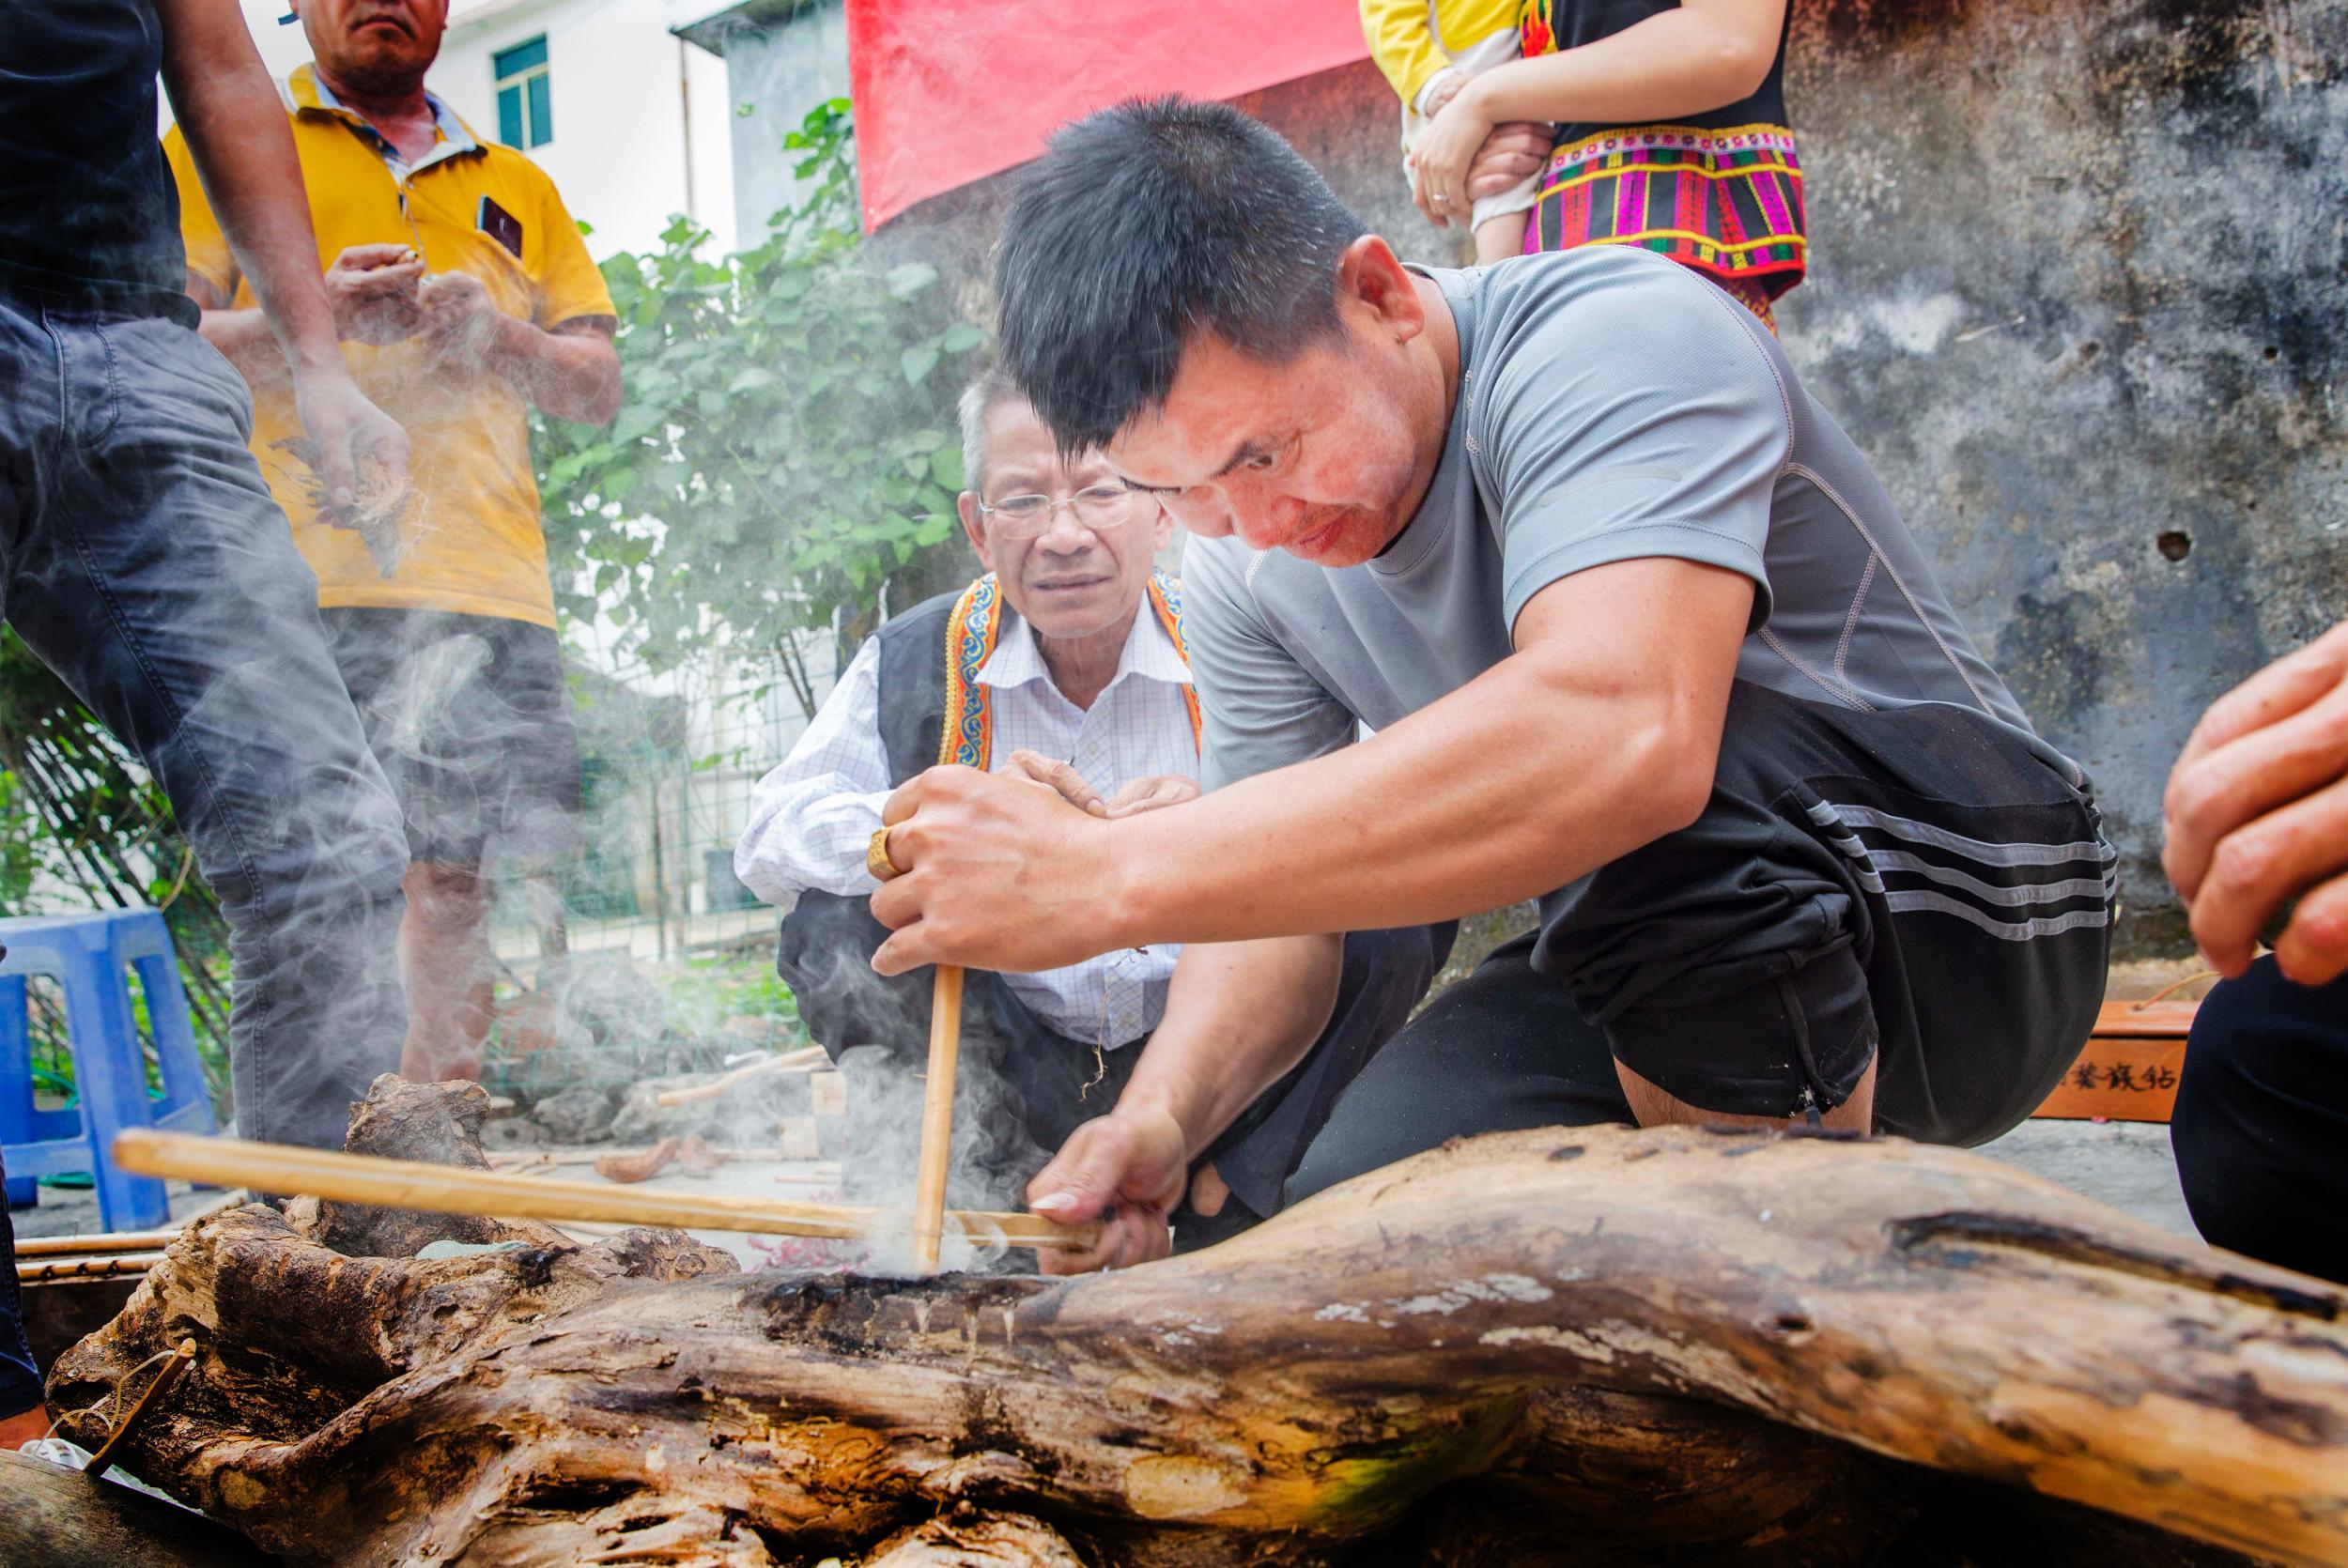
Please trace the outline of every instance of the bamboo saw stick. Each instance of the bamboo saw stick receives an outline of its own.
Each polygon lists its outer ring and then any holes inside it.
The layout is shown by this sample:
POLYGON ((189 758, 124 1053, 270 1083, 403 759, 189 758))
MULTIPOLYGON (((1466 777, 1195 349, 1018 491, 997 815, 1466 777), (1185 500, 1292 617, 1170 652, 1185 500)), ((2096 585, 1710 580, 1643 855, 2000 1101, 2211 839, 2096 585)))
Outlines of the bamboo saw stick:
POLYGON ((821 1046, 813 1046, 746 1065, 707 1083, 684 1088, 657 1092, 655 1097, 656 1105, 665 1108, 714 1099, 740 1083, 771 1073, 811 1069, 825 1060, 826 1053, 821 1046))
POLYGON ((958 1063, 964 974, 962 966, 943 963, 936 965, 913 1223, 915 1268, 920 1273, 935 1272, 939 1262, 950 1151, 953 1098, 958 1063))
POLYGON ((147 1231, 83 1233, 78 1235, 36 1237, 17 1237, 14 1245, 18 1259, 54 1258, 89 1258, 137 1253, 152 1253, 157 1255, 199 1219, 224 1208, 241 1207, 251 1201, 250 1194, 239 1189, 216 1192, 204 1204, 171 1220, 167 1228, 147 1231))
POLYGON ((144 1274, 166 1255, 161 1251, 97 1254, 78 1257, 25 1259, 18 1264, 19 1281, 28 1285, 53 1283, 125 1277, 144 1274))
MULTIPOLYGON (((844 1239, 904 1233, 908 1223, 903 1211, 614 1186, 609 1183, 531 1177, 482 1170, 147 1130, 127 1130, 116 1137, 112 1157, 122 1170, 152 1176, 249 1187, 255 1191, 311 1194, 328 1200, 436 1212, 789 1235, 844 1239)), ((978 1241, 1042 1249, 1085 1248, 1096 1239, 1087 1227, 1069 1227, 1032 1214, 959 1210, 943 1218, 957 1233, 978 1241)))

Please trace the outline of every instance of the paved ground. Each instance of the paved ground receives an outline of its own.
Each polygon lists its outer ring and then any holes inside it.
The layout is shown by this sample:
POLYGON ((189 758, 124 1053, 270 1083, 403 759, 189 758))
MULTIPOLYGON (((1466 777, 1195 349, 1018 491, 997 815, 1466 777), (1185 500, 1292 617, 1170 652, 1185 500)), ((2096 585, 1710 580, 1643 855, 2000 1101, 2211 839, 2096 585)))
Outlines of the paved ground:
POLYGON ((2135 1217, 2185 1236, 2196 1236, 2179 1187, 2166 1124, 2032 1120, 1976 1151, 2010 1163, 2104 1202, 2135 1217))

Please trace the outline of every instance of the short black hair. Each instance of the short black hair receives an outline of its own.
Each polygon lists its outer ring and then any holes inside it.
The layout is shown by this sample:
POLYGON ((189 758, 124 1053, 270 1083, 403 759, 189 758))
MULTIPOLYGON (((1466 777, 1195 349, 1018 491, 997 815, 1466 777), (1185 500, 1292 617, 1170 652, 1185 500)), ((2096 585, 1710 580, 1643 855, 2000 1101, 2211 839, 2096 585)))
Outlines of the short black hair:
POLYGON ((1336 274, 1344 251, 1367 228, 1304 158, 1272 129, 1227 105, 1171 97, 1122 103, 1063 127, 1017 185, 996 255, 999 343, 1004 361, 1064 452, 1100 446, 1165 399, 1191 335, 1209 331, 1251 358, 1279 363, 1337 327, 1336 274))

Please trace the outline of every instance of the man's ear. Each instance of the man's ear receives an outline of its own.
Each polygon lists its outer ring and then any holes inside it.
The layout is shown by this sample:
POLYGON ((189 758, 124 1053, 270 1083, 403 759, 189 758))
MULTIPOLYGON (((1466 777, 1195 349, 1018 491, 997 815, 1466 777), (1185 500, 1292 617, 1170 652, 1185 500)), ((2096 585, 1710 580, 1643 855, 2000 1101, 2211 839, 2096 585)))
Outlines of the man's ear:
POLYGON ((979 497, 975 491, 964 490, 958 495, 956 504, 957 512, 972 546, 987 572, 996 570, 978 509, 979 497))
POLYGON ((1351 243, 1339 258, 1337 296, 1341 314, 1358 312, 1398 343, 1415 337, 1425 327, 1425 309, 1413 279, 1384 239, 1375 234, 1365 234, 1351 243))

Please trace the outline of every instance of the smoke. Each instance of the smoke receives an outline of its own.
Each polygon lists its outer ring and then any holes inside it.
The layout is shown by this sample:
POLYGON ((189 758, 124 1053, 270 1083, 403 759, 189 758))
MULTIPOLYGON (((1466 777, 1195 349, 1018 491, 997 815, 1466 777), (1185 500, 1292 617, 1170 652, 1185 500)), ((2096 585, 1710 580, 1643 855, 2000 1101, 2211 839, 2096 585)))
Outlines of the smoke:
MULTIPOLYGON (((699 311, 683 334, 725 344, 724 362, 667 401, 645 374, 613 431, 548 426, 549 496, 568 441, 696 470, 673 490, 568 496, 544 509, 557 544, 555 591, 574 646, 600 638, 641 653, 656 679, 519 652, 538 627, 505 615, 503 564, 533 548, 531 404, 501 376, 456 371, 419 339, 346 345, 360 389, 409 436, 415 497, 389 571, 351 535, 298 528, 318 574, 289 546, 286 514, 309 515, 316 474, 285 441, 304 438, 283 382, 261 377, 256 421, 236 366, 176 322, 125 320, 57 347, 56 363, 72 371, 57 427, 121 493, 117 515, 90 519, 102 576, 145 621, 127 638, 102 628, 84 561, 28 548, 9 561, 9 611, 29 646, 82 694, 162 785, 230 929, 232 1130, 269 1141, 339 1146, 351 1107, 415 1038, 452 1020, 492 1029, 487 1070, 523 1110, 584 1084, 622 1106, 639 1084, 718 1070, 731 1055, 789 1044, 777 1027, 746 1029, 701 972, 716 938, 677 928, 725 891, 700 860, 734 824, 693 819, 709 745, 672 650, 753 649, 809 706, 817 689, 796 635, 870 611, 862 559, 904 561, 897 536, 857 542, 857 569, 818 574, 783 546, 829 527, 810 496, 874 527, 950 509, 951 463, 936 466, 913 501, 868 505, 923 453, 969 331, 940 345, 951 302, 910 298, 869 265, 740 269, 744 300, 675 279, 651 257, 609 268, 629 322, 657 292, 699 311), (743 349, 763 314, 752 285, 820 302, 817 360, 743 349), (729 400, 758 411, 756 469, 775 481, 718 495, 715 477, 749 471, 730 446, 718 463, 682 444, 729 400), (793 395, 771 406, 734 385, 753 362, 793 395), (561 739, 570 683, 589 783, 561 739), (940 368, 927 386, 903 369, 911 341, 940 368)), ((919 1028, 907 1062, 893 1048, 849 1050, 851 1197, 909 1207, 919 1150, 919 1028)), ((1010 1152, 1016 1123, 976 1011, 963 1056, 953 1203, 1012 1207, 1043 1151, 1010 1152)), ((807 1115, 805 1079, 720 1099, 705 1124, 724 1144, 773 1145, 778 1116, 807 1115)), ((724 929, 737 973, 762 965, 771 916, 724 929)), ((840 965, 852 986, 875 980, 854 954, 840 965)))
MULTIPOLYGON (((143 681, 127 669, 90 669, 88 660, 108 639, 61 653, 30 617, 27 640, 92 697, 110 730, 138 750, 174 802, 184 833, 228 923, 234 988, 230 1024, 234 1124, 248 1138, 338 1145, 350 1101, 363 1097, 373 1076, 396 1065, 406 1022, 395 957, 407 851, 397 808, 316 628, 315 587, 289 550, 257 551, 253 535, 265 528, 283 540, 284 520, 260 497, 233 491, 171 520, 172 549, 113 566, 117 595, 143 611, 133 637, 152 674, 143 681), (177 704, 177 713, 152 698, 158 684, 177 704)), ((234 433, 224 410, 207 407, 181 389, 155 387, 144 414, 201 453, 234 433)), ((123 352, 132 388, 153 370, 123 352)), ((186 337, 179 328, 155 322, 153 331, 186 337)))
MULTIPOLYGON (((849 1112, 842 1132, 843 1196, 851 1203, 911 1211, 918 1177, 926 1083, 931 971, 894 978, 878 976, 870 966, 870 943, 845 942, 795 954, 795 985, 804 1015, 812 1010, 832 1040, 836 1062, 846 1080, 849 1112)), ((1023 1210, 1026 1184, 1050 1155, 1030 1133, 1028 1106, 1004 1072, 1008 1047, 988 1011, 983 976, 973 976, 963 1013, 947 1191, 950 1208, 1023 1210)), ((944 1266, 972 1268, 1027 1266, 1021 1255, 1007 1256, 1000 1244, 974 1244, 950 1236, 943 1251, 944 1266)), ((893 1237, 875 1248, 871 1264, 877 1270, 910 1268, 910 1237, 893 1237)))

